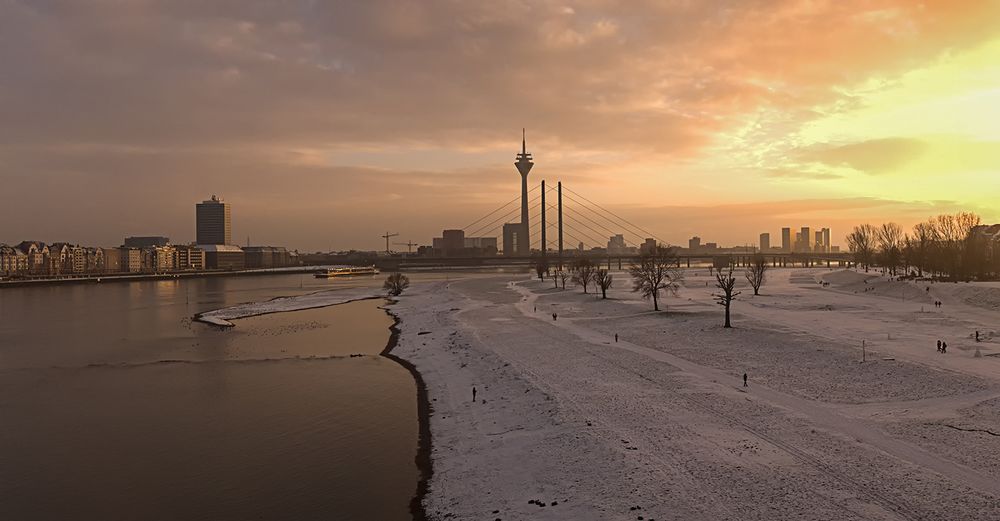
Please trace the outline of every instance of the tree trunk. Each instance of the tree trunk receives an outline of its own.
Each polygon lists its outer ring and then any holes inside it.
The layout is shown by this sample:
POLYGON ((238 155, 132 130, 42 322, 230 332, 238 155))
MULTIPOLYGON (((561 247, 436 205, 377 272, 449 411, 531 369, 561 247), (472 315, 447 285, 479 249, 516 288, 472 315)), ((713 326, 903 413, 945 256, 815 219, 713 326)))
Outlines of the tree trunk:
POLYGON ((725 306, 725 323, 724 328, 731 328, 730 315, 730 306, 728 302, 725 306))
POLYGON ((602 299, 606 299, 606 289, 602 287, 602 299))
POLYGON ((658 304, 657 294, 655 291, 652 296, 653 296, 654 307, 654 311, 659 311, 658 304))

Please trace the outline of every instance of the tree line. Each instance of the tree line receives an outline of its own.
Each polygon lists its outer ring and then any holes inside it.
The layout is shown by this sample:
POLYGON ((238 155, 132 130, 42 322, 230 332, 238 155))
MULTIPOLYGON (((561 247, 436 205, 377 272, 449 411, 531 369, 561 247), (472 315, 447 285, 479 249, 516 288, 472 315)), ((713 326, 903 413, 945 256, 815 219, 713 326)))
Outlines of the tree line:
POLYGON ((932 277, 950 280, 995 279, 1000 273, 1000 251, 996 251, 998 246, 987 241, 985 237, 975 232, 975 228, 981 224, 981 217, 973 213, 960 212, 955 214, 941 214, 914 225, 911 231, 905 232, 898 224, 891 222, 879 225, 865 224, 856 226, 847 237, 847 243, 858 265, 867 270, 877 267, 893 276, 914 277, 932 277))

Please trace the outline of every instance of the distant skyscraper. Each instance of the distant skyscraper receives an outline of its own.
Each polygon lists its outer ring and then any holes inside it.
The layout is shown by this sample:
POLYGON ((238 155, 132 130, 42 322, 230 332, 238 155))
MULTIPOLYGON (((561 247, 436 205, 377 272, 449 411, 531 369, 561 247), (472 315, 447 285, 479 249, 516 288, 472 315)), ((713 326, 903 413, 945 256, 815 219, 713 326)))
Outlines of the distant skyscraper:
POLYGON ((701 246, 701 238, 697 236, 695 236, 690 239, 689 240, 689 249, 692 250, 698 250, 701 246))
POLYGON ((607 246, 608 253, 617 254, 622 253, 627 248, 626 244, 623 234, 617 234, 617 235, 610 237, 607 246))
POLYGON ((810 227, 802 227, 800 234, 800 250, 804 252, 808 252, 812 249, 810 244, 812 237, 810 227))
POLYGON ((783 252, 791 252, 792 250, 791 229, 785 226, 782 230, 782 242, 781 247, 783 252))
POLYGON ((533 165, 531 154, 526 152, 526 142, 524 132, 522 128, 522 151, 516 157, 517 161, 514 164, 522 178, 521 203, 521 219, 520 223, 521 227, 520 239, 516 243, 518 256, 530 256, 530 239, 527 180, 528 175, 533 165))
POLYGON ((822 228, 823 242, 824 248, 823 252, 832 252, 831 236, 831 232, 830 228, 822 228))
POLYGON ((224 202, 214 194, 212 198, 196 205, 196 227, 197 243, 206 245, 215 244, 231 244, 231 209, 229 204, 224 202))
POLYGON ((761 252, 765 252, 770 250, 770 233, 761 233, 759 237, 759 248, 761 252))
POLYGON ((502 228, 503 252, 504 256, 518 256, 522 250, 522 244, 525 240, 522 234, 524 230, 520 223, 505 223, 502 228))

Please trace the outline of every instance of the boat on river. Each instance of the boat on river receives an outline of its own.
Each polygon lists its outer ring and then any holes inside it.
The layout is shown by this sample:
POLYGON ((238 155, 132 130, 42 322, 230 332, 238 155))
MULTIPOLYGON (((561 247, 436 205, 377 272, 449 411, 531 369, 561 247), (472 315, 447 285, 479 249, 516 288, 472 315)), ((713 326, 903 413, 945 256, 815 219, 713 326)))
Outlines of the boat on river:
POLYGON ((371 276, 379 274, 379 270, 373 265, 371 266, 362 266, 334 267, 320 270, 315 273, 315 278, 328 278, 352 276, 371 276))

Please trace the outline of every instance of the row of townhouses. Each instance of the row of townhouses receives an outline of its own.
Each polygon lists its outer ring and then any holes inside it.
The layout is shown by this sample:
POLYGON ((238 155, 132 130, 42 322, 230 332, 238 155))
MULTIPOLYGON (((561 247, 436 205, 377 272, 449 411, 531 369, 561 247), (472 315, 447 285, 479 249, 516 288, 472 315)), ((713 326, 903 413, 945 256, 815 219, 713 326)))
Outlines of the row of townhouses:
POLYGON ((48 244, 36 241, 24 241, 16 245, 0 244, 0 276, 62 276, 80 274, 151 273, 215 269, 232 270, 294 266, 298 264, 298 254, 281 247, 257 246, 242 248, 230 245, 173 245, 165 243, 144 246, 98 247, 88 247, 60 242, 48 244))

